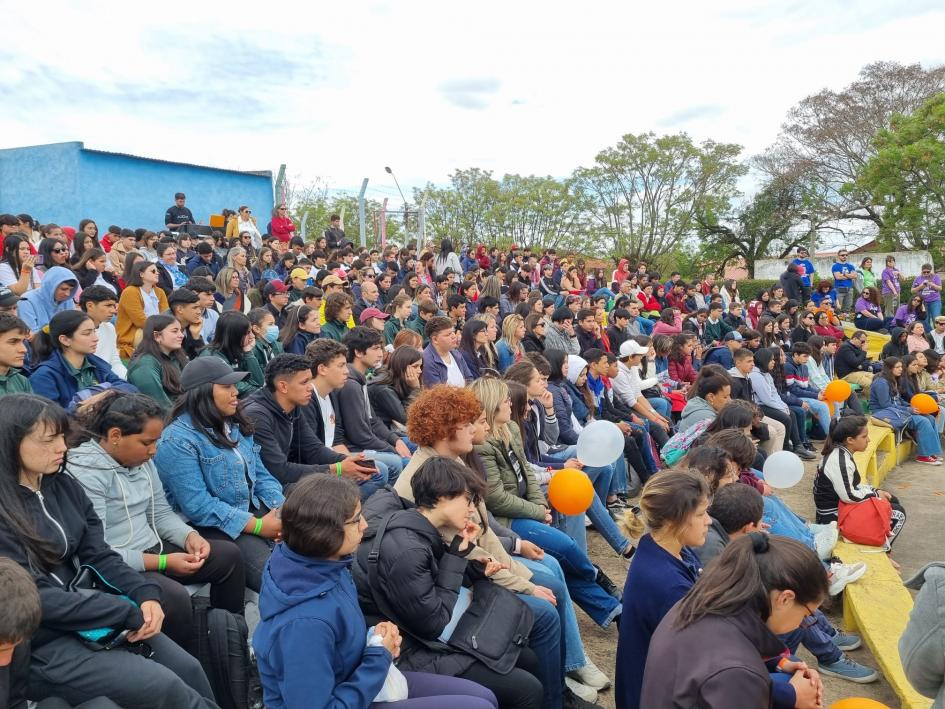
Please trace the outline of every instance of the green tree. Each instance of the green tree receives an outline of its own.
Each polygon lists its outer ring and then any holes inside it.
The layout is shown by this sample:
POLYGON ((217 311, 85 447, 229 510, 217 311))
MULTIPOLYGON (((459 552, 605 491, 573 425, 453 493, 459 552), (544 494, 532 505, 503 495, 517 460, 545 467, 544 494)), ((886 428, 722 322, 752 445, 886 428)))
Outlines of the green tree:
POLYGON ((639 135, 626 134, 615 146, 607 148, 597 155, 593 166, 576 170, 573 178, 594 201, 589 213, 589 241, 602 253, 661 263, 680 241, 694 234, 698 227, 697 214, 724 214, 737 193, 737 179, 746 173, 747 167, 737 160, 742 146, 706 141, 697 146, 686 133, 664 136, 648 133, 639 135))
POLYGON ((875 154, 868 160, 855 186, 871 195, 875 203, 881 206, 883 219, 882 234, 902 249, 932 249, 934 238, 940 243, 945 232, 945 92, 930 99, 910 116, 897 115, 892 118, 890 128, 880 130, 874 140, 875 154))

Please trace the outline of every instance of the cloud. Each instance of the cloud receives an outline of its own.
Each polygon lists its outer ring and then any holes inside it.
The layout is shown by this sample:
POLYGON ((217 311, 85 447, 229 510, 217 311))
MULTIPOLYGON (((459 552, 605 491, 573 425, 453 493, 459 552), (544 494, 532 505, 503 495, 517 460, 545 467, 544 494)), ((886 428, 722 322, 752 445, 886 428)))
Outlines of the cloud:
POLYGON ((440 84, 438 89, 448 102, 457 107, 472 110, 481 110, 489 107, 489 98, 498 92, 502 82, 497 78, 491 77, 447 81, 440 84))
POLYGON ((713 118, 724 111, 724 107, 716 104, 706 104, 681 109, 660 119, 659 123, 666 126, 671 127, 688 123, 698 120, 713 118))

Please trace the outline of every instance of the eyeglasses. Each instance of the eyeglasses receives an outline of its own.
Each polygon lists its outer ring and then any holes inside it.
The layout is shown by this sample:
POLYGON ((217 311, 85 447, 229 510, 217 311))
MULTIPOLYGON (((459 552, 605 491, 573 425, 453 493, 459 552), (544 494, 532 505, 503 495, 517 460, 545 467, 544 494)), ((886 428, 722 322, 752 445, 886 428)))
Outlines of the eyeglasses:
POLYGON ((356 525, 361 523, 364 518, 363 513, 359 512, 359 514, 354 518, 345 522, 344 526, 355 524, 356 525))
POLYGON ((807 612, 807 614, 798 627, 806 629, 816 625, 818 620, 816 613, 817 609, 810 609, 806 604, 798 602, 807 612))

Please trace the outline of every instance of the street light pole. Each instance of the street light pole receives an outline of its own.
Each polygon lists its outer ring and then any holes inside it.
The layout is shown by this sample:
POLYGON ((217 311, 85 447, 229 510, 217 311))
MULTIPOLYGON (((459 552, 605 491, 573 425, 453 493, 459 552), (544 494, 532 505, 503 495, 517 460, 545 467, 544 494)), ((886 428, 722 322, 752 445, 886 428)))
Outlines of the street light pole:
POLYGON ((403 193, 398 181, 391 168, 388 166, 384 168, 387 173, 391 175, 399 192, 404 204, 404 224, 405 236, 407 231, 409 211, 408 210, 408 203, 406 198, 403 193))

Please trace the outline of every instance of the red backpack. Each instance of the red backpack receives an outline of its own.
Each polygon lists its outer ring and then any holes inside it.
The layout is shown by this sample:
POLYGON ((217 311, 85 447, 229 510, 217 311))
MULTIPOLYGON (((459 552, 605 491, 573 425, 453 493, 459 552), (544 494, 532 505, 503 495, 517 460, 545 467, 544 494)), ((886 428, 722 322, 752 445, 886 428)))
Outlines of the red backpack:
POLYGON ((889 501, 879 497, 870 497, 858 503, 839 502, 838 528, 843 537, 854 543, 879 547, 885 546, 891 529, 892 508, 889 501))

